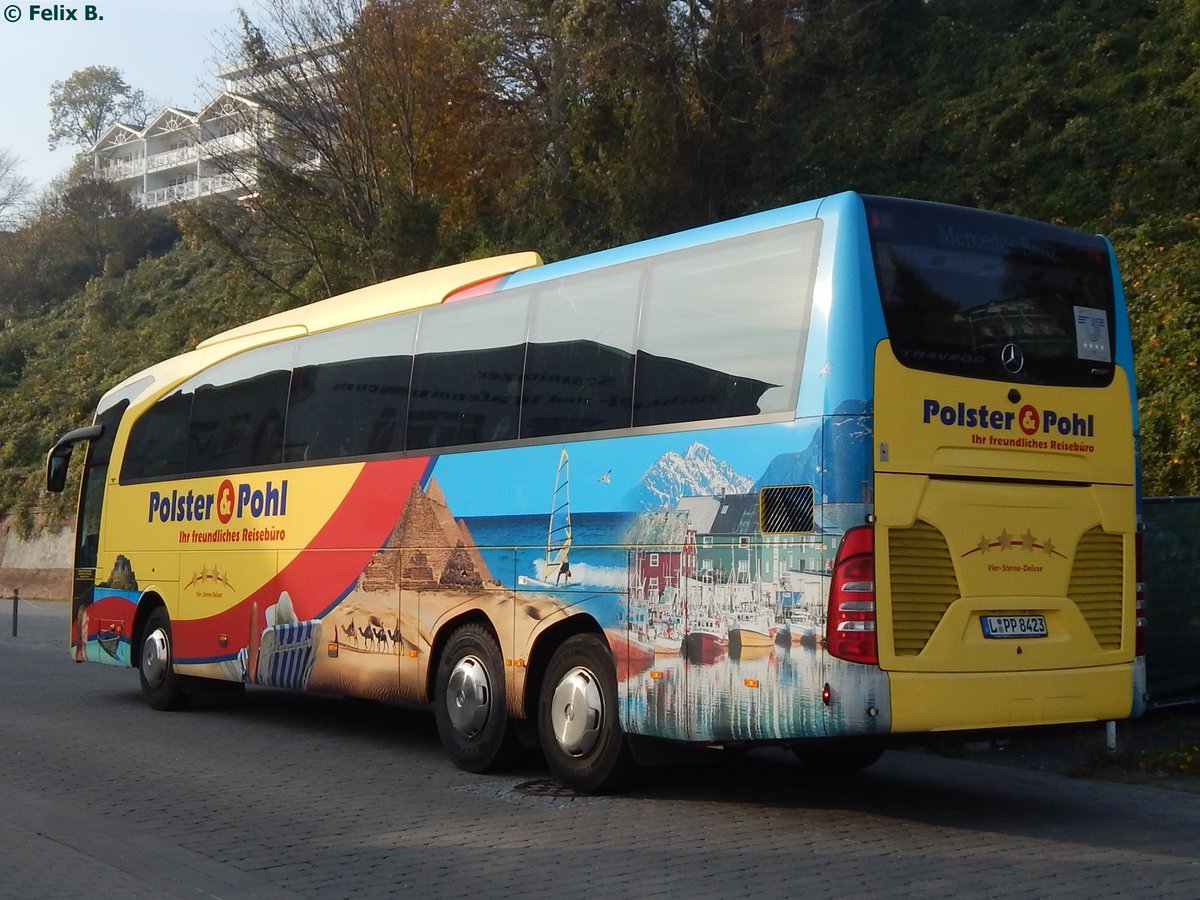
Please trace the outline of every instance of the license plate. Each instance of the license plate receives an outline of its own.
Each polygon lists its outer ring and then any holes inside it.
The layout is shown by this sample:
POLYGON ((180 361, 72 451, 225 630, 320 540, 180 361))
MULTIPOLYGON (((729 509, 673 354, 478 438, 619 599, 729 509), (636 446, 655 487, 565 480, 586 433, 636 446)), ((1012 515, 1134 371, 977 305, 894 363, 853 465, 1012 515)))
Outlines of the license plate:
POLYGON ((1041 615, 1008 615, 1004 616, 982 616, 981 621, 983 633, 986 638, 1035 638, 1048 636, 1048 632, 1045 617, 1041 615))

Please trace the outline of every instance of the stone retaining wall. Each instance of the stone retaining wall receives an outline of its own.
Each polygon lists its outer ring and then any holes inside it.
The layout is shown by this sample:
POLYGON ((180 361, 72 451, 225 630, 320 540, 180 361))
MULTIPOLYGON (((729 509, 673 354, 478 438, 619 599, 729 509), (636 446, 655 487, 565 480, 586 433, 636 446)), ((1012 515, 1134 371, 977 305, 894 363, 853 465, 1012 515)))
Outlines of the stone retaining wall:
POLYGON ((68 526, 57 531, 45 530, 24 538, 11 529, 8 520, 0 520, 0 596, 11 597, 14 587, 25 598, 69 599, 71 591, 71 563, 73 551, 73 531, 68 526))

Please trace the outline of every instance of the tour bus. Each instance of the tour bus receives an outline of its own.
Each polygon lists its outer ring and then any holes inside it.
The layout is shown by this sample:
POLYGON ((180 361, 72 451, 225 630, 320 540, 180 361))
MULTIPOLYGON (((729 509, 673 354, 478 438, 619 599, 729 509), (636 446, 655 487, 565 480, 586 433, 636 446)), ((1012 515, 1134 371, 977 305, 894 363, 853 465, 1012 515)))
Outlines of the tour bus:
POLYGON ((151 707, 179 708, 211 680, 431 705, 442 744, 455 764, 473 773, 499 768, 538 744, 554 776, 577 791, 610 791, 667 749, 783 745, 812 767, 862 768, 903 736, 1126 718, 1145 694, 1136 602, 1136 411, 1128 315, 1110 243, 1063 227, 948 205, 845 193, 553 263, 527 251, 402 277, 236 327, 127 379, 100 398, 93 424, 64 434, 47 457, 48 489, 63 490, 73 445, 86 443, 76 534, 71 642, 75 659, 136 668, 151 707))

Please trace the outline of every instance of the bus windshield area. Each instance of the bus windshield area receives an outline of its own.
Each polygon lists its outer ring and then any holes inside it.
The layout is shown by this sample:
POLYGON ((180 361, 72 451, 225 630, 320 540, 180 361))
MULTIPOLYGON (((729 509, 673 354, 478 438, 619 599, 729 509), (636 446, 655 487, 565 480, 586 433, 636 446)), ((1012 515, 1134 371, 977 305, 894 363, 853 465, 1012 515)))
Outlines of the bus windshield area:
POLYGON ((896 357, 909 368, 1020 383, 1068 386, 1105 386, 1112 381, 1115 314, 1108 246, 1102 239, 1015 217, 923 202, 866 197, 867 216, 877 277, 889 337, 896 357))

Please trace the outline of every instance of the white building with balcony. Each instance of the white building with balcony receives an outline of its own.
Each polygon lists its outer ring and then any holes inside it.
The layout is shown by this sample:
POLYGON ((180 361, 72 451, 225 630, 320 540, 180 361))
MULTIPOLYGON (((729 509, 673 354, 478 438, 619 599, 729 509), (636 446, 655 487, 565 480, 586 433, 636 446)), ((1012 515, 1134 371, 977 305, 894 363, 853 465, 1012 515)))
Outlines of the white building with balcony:
POLYGON ((141 130, 122 124, 113 125, 86 153, 92 160, 95 174, 124 188, 138 207, 153 208, 181 201, 190 201, 217 194, 240 196, 254 192, 256 159, 260 152, 267 127, 256 102, 226 91, 219 94, 198 112, 167 106, 141 130))

